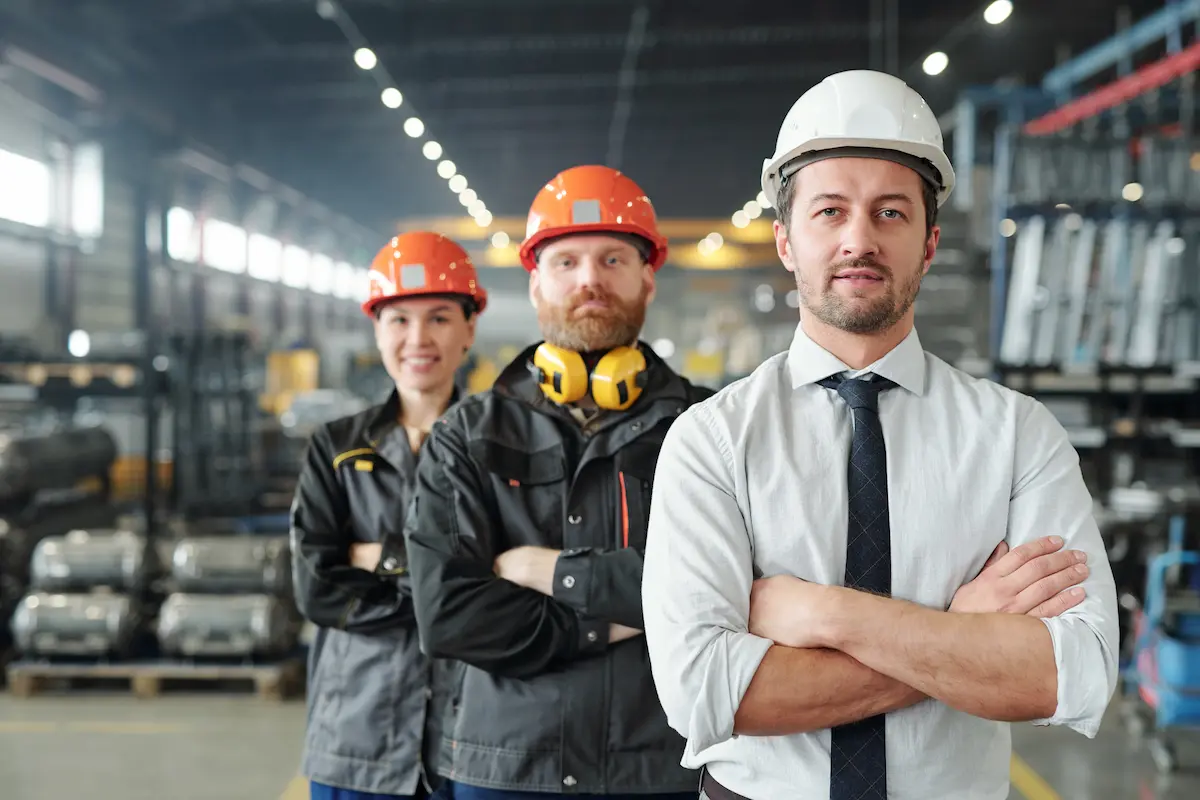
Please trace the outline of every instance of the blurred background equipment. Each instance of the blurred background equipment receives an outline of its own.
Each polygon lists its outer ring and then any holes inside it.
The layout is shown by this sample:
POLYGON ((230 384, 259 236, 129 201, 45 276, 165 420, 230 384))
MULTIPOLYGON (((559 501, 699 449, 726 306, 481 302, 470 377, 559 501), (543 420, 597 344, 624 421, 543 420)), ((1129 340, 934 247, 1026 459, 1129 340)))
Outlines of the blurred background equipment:
POLYGON ((227 536, 193 536, 181 539, 174 549, 170 574, 174 590, 161 610, 157 631, 163 651, 171 655, 189 657, 276 658, 295 650, 302 622, 291 599, 291 559, 286 537, 253 535, 227 536))

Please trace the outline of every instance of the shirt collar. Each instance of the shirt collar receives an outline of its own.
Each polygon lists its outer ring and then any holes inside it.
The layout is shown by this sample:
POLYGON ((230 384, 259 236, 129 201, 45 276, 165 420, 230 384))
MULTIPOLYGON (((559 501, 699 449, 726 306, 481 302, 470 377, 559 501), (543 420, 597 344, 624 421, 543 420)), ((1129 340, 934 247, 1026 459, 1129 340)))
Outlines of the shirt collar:
POLYGON ((788 357, 788 366, 791 376, 793 388, 815 383, 833 375, 848 372, 870 372, 893 381, 901 387, 917 395, 924 395, 926 367, 924 352, 914 327, 902 342, 878 360, 863 370, 854 370, 815 342, 804 331, 798 323, 788 357))

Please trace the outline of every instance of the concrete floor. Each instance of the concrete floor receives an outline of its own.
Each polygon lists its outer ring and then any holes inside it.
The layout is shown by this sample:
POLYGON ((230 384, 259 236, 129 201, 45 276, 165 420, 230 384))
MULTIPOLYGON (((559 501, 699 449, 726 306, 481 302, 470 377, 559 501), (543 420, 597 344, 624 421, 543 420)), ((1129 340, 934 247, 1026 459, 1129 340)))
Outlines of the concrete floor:
MULTIPOLYGON (((48 695, 19 700, 0 693, 0 796, 7 800, 263 800, 305 800, 305 785, 295 778, 304 725, 302 702, 274 703, 257 701, 250 696, 170 695, 138 702, 127 695, 48 695)), ((1200 734, 1179 737, 1180 772, 1168 778, 1159 777, 1145 749, 1136 746, 1124 730, 1115 704, 1098 739, 1090 741, 1064 730, 1014 726, 1015 759, 1011 800, 1196 800, 1200 795, 1200 734)))
POLYGON ((245 696, 171 695, 140 701, 124 695, 45 695, 23 700, 0 693, 0 796, 6 800, 276 800, 296 774, 304 727, 305 710, 301 702, 274 703, 257 701, 249 692, 245 696))

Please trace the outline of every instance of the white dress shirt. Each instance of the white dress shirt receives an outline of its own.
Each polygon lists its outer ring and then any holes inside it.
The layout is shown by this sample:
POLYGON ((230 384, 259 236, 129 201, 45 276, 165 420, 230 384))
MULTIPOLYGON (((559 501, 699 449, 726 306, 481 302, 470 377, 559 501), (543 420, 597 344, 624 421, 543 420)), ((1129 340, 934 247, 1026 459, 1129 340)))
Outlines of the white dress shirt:
MULTIPOLYGON (((771 642, 747 632, 750 588, 756 577, 786 574, 826 585, 843 584, 848 508, 846 480, 852 416, 844 400, 816 382, 850 369, 798 328, 791 349, 764 362, 754 373, 684 413, 670 429, 657 463, 643 579, 645 631, 657 689, 671 725, 688 740, 681 764, 690 768, 706 767, 722 785, 752 800, 829 797, 830 730, 775 737, 734 736, 734 714, 771 642)), ((1092 738, 1115 688, 1119 655, 1115 584, 1075 453, 1063 428, 1041 403, 988 380, 976 379, 923 351, 916 331, 867 370, 899 384, 880 395, 880 414, 887 452, 893 596, 944 611, 958 589, 975 577, 1000 540, 1015 546, 1052 533, 1064 536, 1066 547, 1087 552, 1090 570, 1084 602, 1057 618, 1044 620, 1052 639, 1058 678, 1058 703, 1054 716, 1034 724, 1065 725, 1092 738)), ((889 798, 1008 798, 1011 749, 1009 724, 981 719, 930 699, 886 716, 889 798)))

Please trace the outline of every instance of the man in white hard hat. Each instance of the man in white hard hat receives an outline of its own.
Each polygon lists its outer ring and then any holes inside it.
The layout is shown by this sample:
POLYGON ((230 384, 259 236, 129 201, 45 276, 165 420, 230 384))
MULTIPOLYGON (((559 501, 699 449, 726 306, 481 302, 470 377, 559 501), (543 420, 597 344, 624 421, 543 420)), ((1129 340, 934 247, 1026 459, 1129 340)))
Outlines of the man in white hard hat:
POLYGON ((972 378, 923 350, 913 324, 913 303, 939 243, 936 211, 953 190, 954 176, 935 117, 919 95, 897 78, 876 72, 854 71, 832 75, 803 95, 786 115, 774 155, 763 164, 762 187, 780 217, 774 227, 779 257, 795 276, 803 308, 792 348, 680 417, 666 438, 656 470, 669 476, 653 497, 642 587, 646 637, 657 688, 669 721, 687 740, 682 764, 703 769, 702 792, 708 798, 961 798, 1003 800, 1009 796, 1010 722, 1062 725, 1094 737, 1117 678, 1117 612, 1114 582, 1075 453, 1062 427, 1039 402, 991 382, 972 378))

